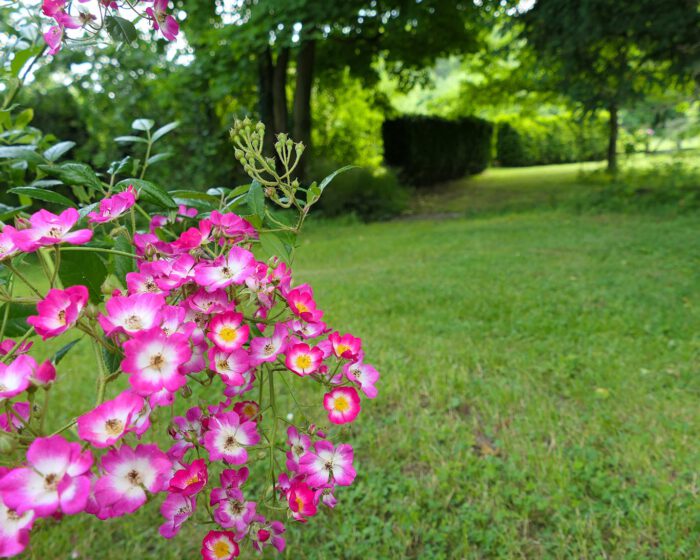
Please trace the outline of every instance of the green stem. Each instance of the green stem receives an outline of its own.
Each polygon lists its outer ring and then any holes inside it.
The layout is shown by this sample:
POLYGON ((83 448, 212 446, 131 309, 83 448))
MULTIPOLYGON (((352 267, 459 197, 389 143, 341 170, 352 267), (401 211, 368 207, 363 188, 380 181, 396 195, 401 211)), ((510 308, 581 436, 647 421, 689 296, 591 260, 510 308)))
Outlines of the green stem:
POLYGON ((72 246, 70 247, 65 247, 61 250, 66 251, 80 251, 97 252, 108 253, 117 255, 130 257, 136 259, 137 257, 136 255, 123 251, 94 247, 76 247, 72 246))
POLYGON ((274 458, 276 433, 277 429, 277 412, 275 399, 274 376, 271 370, 268 374, 269 391, 270 401, 270 406, 272 409, 274 418, 272 431, 270 441, 270 477, 272 488, 273 501, 276 501, 275 487, 276 483, 275 476, 274 458))
POLYGON ((10 307, 10 303, 12 299, 14 284, 14 279, 10 277, 9 286, 9 295, 10 299, 6 305, 4 310, 2 324, 0 328, 0 341, 4 340, 4 336, 9 316, 10 307))
POLYGON ((41 299, 43 299, 42 295, 31 283, 28 279, 17 270, 13 265, 7 262, 5 264, 9 270, 21 280, 31 291, 41 299))
POLYGON ((15 353, 18 351, 21 346, 28 338, 34 334, 34 327, 31 327, 23 336, 12 348, 6 355, 2 357, 2 361, 7 363, 13 358, 15 353))
POLYGON ((100 348, 97 342, 93 338, 93 346, 99 371, 99 375, 97 383, 97 388, 96 407, 104 402, 105 391, 108 377, 104 364, 100 348))

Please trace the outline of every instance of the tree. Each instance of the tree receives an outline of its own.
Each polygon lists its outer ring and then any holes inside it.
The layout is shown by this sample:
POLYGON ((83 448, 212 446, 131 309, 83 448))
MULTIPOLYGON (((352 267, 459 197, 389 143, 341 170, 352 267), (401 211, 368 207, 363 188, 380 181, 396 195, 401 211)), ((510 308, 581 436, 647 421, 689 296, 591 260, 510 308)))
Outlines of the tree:
POLYGON ((609 172, 617 169, 617 144, 620 109, 642 98, 655 88, 667 87, 669 79, 683 81, 691 78, 700 22, 697 1, 677 0, 673 2, 659 2, 655 0, 637 0, 633 2, 621 2, 614 0, 539 0, 532 9, 518 18, 523 24, 523 35, 538 56, 538 63, 549 86, 562 92, 591 111, 606 109, 609 115, 609 134, 607 156, 609 172))

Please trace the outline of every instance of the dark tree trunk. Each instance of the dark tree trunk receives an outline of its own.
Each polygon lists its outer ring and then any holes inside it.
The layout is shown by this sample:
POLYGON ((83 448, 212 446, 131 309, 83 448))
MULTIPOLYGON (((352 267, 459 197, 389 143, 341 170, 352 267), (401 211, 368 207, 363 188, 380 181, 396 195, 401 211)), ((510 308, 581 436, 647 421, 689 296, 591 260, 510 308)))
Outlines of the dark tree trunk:
POLYGON ((618 169, 617 158, 617 142, 619 129, 618 112, 618 107, 613 103, 609 108, 609 138, 607 154, 607 171, 614 174, 618 169))
POLYGON ((269 47, 259 54, 258 61, 259 85, 258 83, 259 109, 260 118, 266 129, 264 141, 264 152, 268 155, 274 154, 274 109, 273 86, 273 68, 271 52, 269 47))
POLYGON ((287 74, 290 55, 290 51, 289 47, 283 47, 278 56, 274 67, 273 78, 273 94, 274 116, 274 130, 276 134, 288 132, 289 120, 287 98, 286 88, 287 84, 287 74))
POLYGON ((303 142, 306 147, 305 153, 299 167, 299 174, 302 179, 306 179, 307 167, 311 145, 311 129, 312 125, 311 110, 311 98, 314 72, 315 50, 315 40, 304 40, 301 45, 297 58, 296 79, 294 101, 294 125, 293 134, 294 140, 303 142))

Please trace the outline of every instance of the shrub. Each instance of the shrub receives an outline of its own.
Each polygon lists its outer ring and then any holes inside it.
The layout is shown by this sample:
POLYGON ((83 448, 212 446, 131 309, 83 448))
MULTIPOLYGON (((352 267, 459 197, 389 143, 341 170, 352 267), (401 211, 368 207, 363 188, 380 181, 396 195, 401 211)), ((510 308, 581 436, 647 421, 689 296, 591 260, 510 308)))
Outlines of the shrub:
MULTIPOLYGON (((364 221, 370 221, 386 219, 398 215, 407 207, 409 196, 407 189, 401 185, 395 173, 387 168, 381 168, 373 170, 366 168, 355 168, 336 176, 332 184, 324 191, 324 195, 318 203, 319 210, 325 215, 331 217, 347 214, 354 214, 364 221)), ((314 177, 320 178, 329 175, 331 171, 338 167, 326 162, 316 163, 312 172, 314 177)))
POLYGON ((503 166, 521 166, 563 163, 604 159, 607 145, 606 123, 600 119, 576 120, 569 116, 548 116, 535 119, 523 118, 505 120, 497 123, 496 148, 496 161, 503 166))
POLYGON ((416 116, 405 116, 399 118, 385 121, 382 129, 386 164, 400 168, 400 177, 407 182, 419 186, 425 186, 483 171, 489 165, 493 128, 490 122, 473 117, 468 117, 452 121, 436 117, 416 116))

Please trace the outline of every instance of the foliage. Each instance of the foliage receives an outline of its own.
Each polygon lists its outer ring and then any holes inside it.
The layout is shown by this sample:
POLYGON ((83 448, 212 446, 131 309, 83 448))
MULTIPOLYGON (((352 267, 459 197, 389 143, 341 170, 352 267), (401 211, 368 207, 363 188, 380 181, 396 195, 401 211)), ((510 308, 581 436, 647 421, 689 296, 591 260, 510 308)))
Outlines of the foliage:
POLYGON ((598 160, 605 159, 605 141, 607 132, 604 123, 595 118, 575 120, 570 116, 545 116, 534 118, 509 119, 498 122, 496 128, 496 161, 503 166, 525 166, 598 160))
POLYGON ((452 121, 435 117, 406 116, 385 121, 382 130, 384 142, 385 160, 388 165, 400 168, 402 179, 418 186, 425 186, 448 180, 483 171, 488 165, 490 158, 493 127, 489 122, 474 117, 464 118, 452 121))
MULTIPOLYGON (((323 215, 332 217, 348 214, 353 214, 365 221, 372 221, 388 219, 400 214, 407 208, 410 196, 406 188, 401 185, 396 175, 391 169, 381 168, 372 169, 364 168, 355 168, 349 170, 335 179, 332 186, 328 189, 319 203, 319 210, 323 215)), ((338 166, 316 162, 311 170, 312 176, 322 176, 327 175, 329 171, 338 166)))

